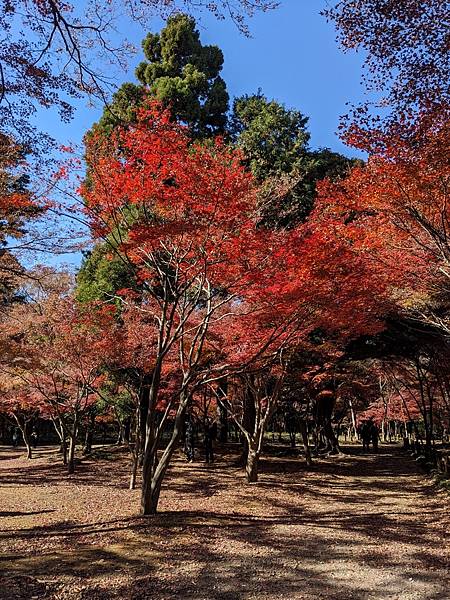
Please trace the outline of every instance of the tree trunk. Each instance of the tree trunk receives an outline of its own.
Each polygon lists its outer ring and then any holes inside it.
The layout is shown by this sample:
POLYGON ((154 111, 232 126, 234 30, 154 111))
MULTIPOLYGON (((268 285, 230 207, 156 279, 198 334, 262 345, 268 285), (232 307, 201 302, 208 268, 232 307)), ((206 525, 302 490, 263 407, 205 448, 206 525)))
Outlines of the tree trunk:
POLYGON ((248 448, 248 452, 246 466, 246 475, 248 483, 253 483, 258 481, 258 475, 259 459, 260 453, 255 446, 251 443, 248 448))
POLYGON ((130 442, 131 424, 131 418, 130 416, 125 419, 125 420, 123 424, 123 441, 128 444, 130 442))
POLYGON ((146 375, 144 377, 142 386, 139 397, 139 405, 138 409, 139 413, 139 436, 141 449, 139 459, 139 466, 143 467, 144 456, 143 445, 145 445, 146 435, 146 423, 149 410, 150 394, 150 389, 152 382, 152 376, 146 375))
POLYGON ((24 428, 20 431, 22 431, 23 440, 25 444, 27 453, 27 459, 32 459, 32 448, 27 429, 27 424, 25 424, 24 428))
POLYGON ((219 419, 219 426, 218 437, 219 441, 223 444, 227 443, 228 439, 228 416, 227 411, 225 407, 220 401, 227 397, 228 389, 228 385, 227 378, 223 377, 219 382, 217 390, 217 394, 219 401, 218 405, 219 419))
POLYGON ((135 441, 134 448, 132 454, 133 458, 129 489, 131 490, 135 489, 136 486, 137 470, 140 463, 141 449, 141 409, 140 402, 138 402, 135 413, 135 441))
POLYGON ((146 516, 156 514, 160 495, 161 487, 164 476, 182 432, 185 413, 187 406, 187 402, 186 398, 180 398, 180 404, 175 419, 174 426, 171 438, 162 455, 158 463, 155 465, 156 451, 156 447, 152 453, 152 448, 146 448, 144 460, 141 503, 141 514, 146 516))
POLYGON ((90 454, 92 451, 92 447, 93 437, 95 425, 95 420, 96 416, 93 410, 89 416, 86 430, 85 441, 82 453, 84 455, 90 454))
POLYGON ((68 458, 68 454, 67 441, 65 437, 66 436, 64 436, 61 442, 61 449, 63 457, 63 465, 67 466, 68 458))
POLYGON ((142 467, 141 513, 145 515, 156 513, 156 509, 152 508, 154 504, 152 500, 151 487, 154 470, 156 469, 158 449, 155 437, 156 427, 156 408, 161 376, 161 362, 154 367, 151 384, 148 391, 148 397, 146 401, 147 408, 143 422, 145 429, 143 440, 142 467))
POLYGON ((290 442, 290 447, 295 449, 296 445, 296 439, 297 429, 296 416, 294 415, 287 415, 285 419, 285 423, 286 429, 288 433, 290 442))
POLYGON ((351 439, 358 439, 357 433, 356 418, 356 417, 353 405, 351 398, 349 398, 349 405, 351 416, 352 426, 353 430, 351 439))
POLYGON ((61 419, 59 417, 58 422, 55 418, 51 418, 54 425, 55 430, 60 440, 60 446, 59 451, 63 456, 63 464, 67 466, 67 444, 65 430, 61 419))
MULTIPOLYGON (((244 394, 243 403, 242 425, 245 430, 250 433, 254 432, 255 426, 256 416, 255 399, 251 389, 247 386, 244 394)), ((246 436, 242 436, 242 440, 243 446, 241 456, 238 464, 242 466, 247 464, 249 451, 249 445, 246 436)))
POLYGON ((67 467, 68 471, 68 474, 73 474, 75 469, 75 451, 76 441, 78 429, 78 418, 76 415, 75 418, 71 434, 70 435, 69 451, 67 467))
POLYGON ((117 419, 118 424, 119 428, 117 437, 116 441, 116 445, 122 445, 124 442, 124 434, 125 430, 123 422, 119 419, 117 419))
POLYGON ((267 419, 271 415, 267 413, 266 417, 262 419, 258 419, 255 423, 255 436, 250 438, 248 448, 248 454, 246 464, 246 474, 248 483, 253 483, 258 481, 259 465, 259 461, 263 444, 263 440, 267 419))
POLYGON ((129 490, 134 490, 136 486, 137 472, 137 471, 139 464, 139 455, 137 454, 133 457, 132 468, 130 478, 129 490))
POLYGON ((27 440, 25 443, 27 452, 27 459, 32 459, 32 449, 30 444, 27 440))
POLYGON ((26 455, 27 459, 32 459, 32 449, 30 440, 29 435, 29 424, 27 421, 21 422, 19 418, 15 414, 14 416, 23 438, 23 441, 26 447, 26 455))
POLYGON ((304 448, 305 457, 307 466, 312 466, 312 462, 311 453, 309 445, 307 426, 305 422, 306 421, 301 421, 300 424, 300 431, 304 448))
POLYGON ((74 461, 75 449, 75 441, 73 437, 71 435, 69 445, 69 449, 67 465, 67 470, 68 474, 73 474, 75 469, 74 461))

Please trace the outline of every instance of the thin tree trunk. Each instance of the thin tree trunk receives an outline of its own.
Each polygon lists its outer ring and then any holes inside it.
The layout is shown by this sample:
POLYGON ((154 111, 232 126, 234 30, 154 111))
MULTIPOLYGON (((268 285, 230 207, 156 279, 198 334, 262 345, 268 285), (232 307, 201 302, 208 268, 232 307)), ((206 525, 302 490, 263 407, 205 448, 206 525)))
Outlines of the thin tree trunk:
POLYGON ((26 455, 27 459, 32 459, 32 448, 28 432, 28 427, 29 423, 25 420, 22 424, 20 420, 15 414, 14 417, 21 432, 26 449, 27 454, 26 455))
POLYGON ((74 461, 75 451, 75 438, 71 435, 69 444, 69 448, 67 466, 67 470, 68 474, 73 474, 75 469, 74 461))
POLYGON ((143 446, 145 446, 146 434, 146 426, 149 409, 150 395, 150 391, 153 377, 153 373, 151 376, 147 375, 144 376, 142 387, 139 397, 139 436, 141 449, 139 459, 139 467, 143 467, 144 457, 143 446))
POLYGON ((352 400, 353 399, 349 398, 349 405, 351 416, 352 425, 353 429, 353 433, 352 437, 354 436, 355 439, 357 439, 357 433, 356 418, 352 400))
POLYGON ((32 448, 27 429, 27 423, 26 423, 21 431, 22 431, 23 440, 25 444, 27 452, 27 459, 32 459, 32 448))
POLYGON ((132 468, 130 478, 130 482, 129 489, 131 490, 135 489, 136 485, 137 472, 140 461, 141 449, 141 409, 140 402, 138 402, 135 413, 135 440, 134 449, 132 455, 133 455, 132 468))
POLYGON ((32 459, 32 450, 31 445, 28 440, 26 442, 24 439, 25 443, 27 452, 27 459, 32 459))
MULTIPOLYGON (((254 395, 249 386, 246 386, 243 399, 243 406, 242 425, 245 430, 250 433, 254 432, 255 428, 256 412, 254 395)), ((241 455, 238 464, 241 466, 246 466, 249 452, 249 444, 246 436, 242 436, 242 440, 243 446, 241 455)))
POLYGON ((78 429, 78 417, 76 414, 74 421, 72 431, 70 435, 69 451, 67 469, 68 467, 68 474, 73 474, 75 469, 75 451, 76 441, 78 429))
POLYGON ((131 424, 131 418, 130 416, 125 419, 125 420, 123 424, 123 442, 128 444, 130 442, 131 424))
POLYGON ((147 516, 156 514, 158 506, 162 482, 174 451, 182 433, 184 418, 187 406, 187 402, 186 398, 182 398, 176 415, 172 435, 170 440, 157 464, 155 460, 156 456, 153 456, 150 448, 146 448, 144 463, 141 502, 141 514, 147 516))
POLYGON ((90 454, 92 451, 92 447, 93 437, 95 425, 95 420, 96 416, 93 410, 89 416, 86 430, 85 441, 82 453, 84 455, 90 454))
POLYGON ((55 430, 60 440, 60 446, 59 451, 63 456, 63 464, 67 466, 67 443, 65 429, 61 418, 56 419, 52 417, 52 421, 54 425, 55 430))
POLYGON ((227 378, 225 377, 219 381, 219 384, 217 390, 217 395, 219 399, 218 407, 219 415, 219 429, 218 438, 221 443, 225 444, 228 440, 228 417, 226 409, 220 401, 227 396, 228 390, 228 385, 227 378))
POLYGON ((116 445, 122 445, 124 442, 124 434, 125 430, 123 422, 119 419, 118 420, 119 429, 116 441, 116 445))
POLYGON ((312 466, 312 462, 311 453, 309 445, 307 426, 304 420, 303 422, 303 419, 300 423, 300 431, 304 448, 305 457, 307 466, 312 466))
POLYGON ((136 486, 137 472, 139 464, 139 455, 137 454, 133 456, 132 468, 130 478, 129 490, 134 490, 136 486))
POLYGON ((63 457, 63 465, 67 466, 68 458, 68 452, 67 441, 65 437, 66 436, 64 436, 61 442, 62 453, 63 457))

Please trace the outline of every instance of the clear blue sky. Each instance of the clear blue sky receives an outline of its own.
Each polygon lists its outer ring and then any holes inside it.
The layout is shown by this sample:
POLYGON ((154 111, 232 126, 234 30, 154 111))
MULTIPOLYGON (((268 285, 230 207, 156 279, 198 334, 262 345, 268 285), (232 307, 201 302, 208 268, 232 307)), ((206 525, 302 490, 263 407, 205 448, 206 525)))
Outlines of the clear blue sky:
MULTIPOLYGON (((245 38, 231 21, 219 21, 208 13, 203 13, 198 24, 203 43, 218 45, 224 51, 225 61, 223 73, 231 97, 254 92, 260 87, 266 95, 300 111, 310 117, 309 127, 312 134, 311 147, 328 147, 352 156, 356 153, 342 144, 336 134, 340 115, 346 112, 346 101, 356 102, 361 98, 363 91, 360 84, 362 57, 355 54, 345 54, 336 46, 334 29, 319 13, 326 0, 281 0, 281 6, 278 10, 259 14, 249 21, 252 38, 245 38)), ((81 101, 74 120, 68 125, 60 125, 56 113, 43 111, 39 116, 39 128, 46 130, 64 144, 70 142, 79 143, 84 133, 100 115, 102 107, 92 108, 81 101)), ((124 20, 119 34, 125 36, 139 48, 138 54, 130 59, 129 73, 117 72, 117 83, 134 80, 134 67, 141 61, 140 42, 146 31, 124 20)), ((148 30, 158 31, 164 24, 159 18, 148 23, 148 30)))

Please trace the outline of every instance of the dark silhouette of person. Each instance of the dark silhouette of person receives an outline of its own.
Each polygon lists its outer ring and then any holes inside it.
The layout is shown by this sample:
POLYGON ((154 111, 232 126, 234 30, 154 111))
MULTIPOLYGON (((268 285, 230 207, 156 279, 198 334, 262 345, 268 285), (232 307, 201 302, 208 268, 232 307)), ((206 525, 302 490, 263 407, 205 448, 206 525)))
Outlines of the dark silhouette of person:
POLYGON ((378 448, 379 432, 377 425, 371 419, 370 424, 370 439, 372 443, 374 452, 378 452, 378 448))
POLYGON ((368 421, 364 421, 361 426, 360 429, 360 434, 363 445, 363 451, 369 451, 369 447, 371 438, 371 429, 370 424, 368 421))
POLYGON ((214 454, 213 449, 214 441, 217 436, 217 423, 209 418, 205 421, 204 437, 205 459, 206 463, 210 463, 214 462, 214 454))
POLYGON ((32 443, 33 448, 36 448, 38 444, 38 432, 35 426, 32 431, 30 436, 31 440, 31 445, 32 443))

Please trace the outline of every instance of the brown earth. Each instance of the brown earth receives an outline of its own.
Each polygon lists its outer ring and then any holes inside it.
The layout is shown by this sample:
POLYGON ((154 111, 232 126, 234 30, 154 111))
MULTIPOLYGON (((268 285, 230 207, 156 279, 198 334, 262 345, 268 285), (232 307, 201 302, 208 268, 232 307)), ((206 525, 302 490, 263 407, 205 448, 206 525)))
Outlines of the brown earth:
POLYGON ((259 484, 244 485, 242 471, 234 466, 231 455, 223 456, 210 468, 200 463, 188 464, 180 458, 175 462, 163 493, 158 517, 136 518, 140 493, 128 491, 128 459, 126 453, 111 449, 98 458, 83 461, 74 475, 67 477, 53 448, 38 449, 36 458, 27 462, 17 449, 0 448, 0 599, 5 600, 19 599, 82 600, 151 600, 252 600, 301 599, 352 600, 448 600, 450 596, 449 525, 448 494, 438 491, 417 468, 413 460, 396 448, 383 447, 378 455, 363 455, 357 448, 349 448, 346 455, 319 460, 310 471, 301 459, 272 456, 264 460, 259 484))

